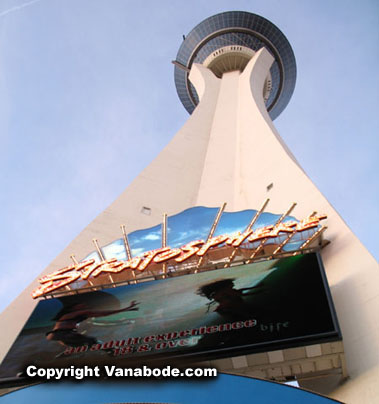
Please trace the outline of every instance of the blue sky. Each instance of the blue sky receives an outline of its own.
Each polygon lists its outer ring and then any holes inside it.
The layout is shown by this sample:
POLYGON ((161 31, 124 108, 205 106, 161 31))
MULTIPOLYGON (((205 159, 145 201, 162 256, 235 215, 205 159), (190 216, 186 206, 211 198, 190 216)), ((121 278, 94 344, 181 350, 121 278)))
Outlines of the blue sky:
POLYGON ((370 251, 378 258, 379 250, 377 245, 378 199, 378 73, 379 2, 366 0, 304 1, 296 0, 234 1, 153 1, 135 2, 124 0, 38 0, 34 1, 2 0, 0 6, 0 201, 1 207, 0 310, 4 309, 54 258, 88 223, 117 197, 144 167, 157 155, 184 123, 188 115, 178 99, 174 84, 172 63, 184 35, 205 18, 222 11, 243 10, 262 15, 281 29, 293 47, 297 62, 298 76, 294 94, 288 106, 275 122, 280 134, 308 174, 370 251))

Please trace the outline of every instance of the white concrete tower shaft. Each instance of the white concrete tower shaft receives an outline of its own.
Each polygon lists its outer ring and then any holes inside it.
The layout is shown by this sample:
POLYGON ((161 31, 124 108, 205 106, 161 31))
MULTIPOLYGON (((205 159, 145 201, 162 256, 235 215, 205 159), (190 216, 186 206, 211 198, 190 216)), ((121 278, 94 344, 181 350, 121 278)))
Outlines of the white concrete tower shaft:
POLYGON ((328 215, 328 229, 326 237, 331 243, 321 251, 343 336, 349 378, 341 386, 339 380, 302 381, 302 385, 320 391, 347 402, 358 402, 364 397, 363 403, 375 403, 379 395, 379 387, 375 380, 379 380, 379 269, 376 261, 351 231, 346 224, 301 168, 278 134, 267 112, 262 95, 264 82, 274 58, 263 47, 252 58, 242 73, 235 71, 224 73, 222 79, 215 77, 203 66, 194 64, 189 77, 198 92, 200 102, 191 119, 197 119, 198 114, 213 107, 213 118, 196 204, 216 207, 222 201, 227 201, 230 210, 240 210, 259 206, 266 197, 270 197, 269 211, 282 212, 294 201, 298 203, 294 214, 300 217, 308 216, 313 209, 328 215))

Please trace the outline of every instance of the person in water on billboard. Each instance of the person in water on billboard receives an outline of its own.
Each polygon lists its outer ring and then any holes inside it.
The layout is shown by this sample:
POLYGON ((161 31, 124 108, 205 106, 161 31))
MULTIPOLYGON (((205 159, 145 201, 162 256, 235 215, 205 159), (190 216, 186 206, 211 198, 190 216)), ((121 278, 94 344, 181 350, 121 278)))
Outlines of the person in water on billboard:
POLYGON ((53 319, 56 323, 53 329, 46 333, 46 339, 50 341, 56 341, 60 344, 66 347, 77 347, 85 345, 92 345, 100 342, 96 338, 79 333, 77 329, 80 323, 89 318, 110 316, 111 315, 123 312, 132 311, 137 311, 138 309, 136 301, 132 301, 129 306, 115 310, 99 310, 90 308, 86 303, 78 303, 68 307, 64 307, 53 319))
MULTIPOLYGON (((222 318, 213 318, 209 325, 225 323, 232 323, 237 321, 254 320, 257 322, 261 317, 262 307, 257 307, 254 303, 254 295, 259 295, 266 290, 262 282, 254 286, 237 289, 234 284, 235 278, 229 278, 227 279, 217 280, 202 286, 198 289, 196 293, 201 296, 205 297, 210 301, 207 305, 207 314, 213 305, 217 305, 211 312, 216 313, 222 318)), ((223 348, 232 347, 239 344, 244 345, 253 338, 256 338, 256 327, 250 327, 248 328, 232 329, 203 335, 197 344, 196 348, 202 350, 213 349, 217 347, 223 348)))
POLYGON ((211 301, 207 305, 208 307, 207 312, 209 312, 211 306, 216 303, 220 304, 213 310, 226 319, 234 320, 238 319, 239 320, 253 318, 254 314, 251 306, 245 302, 244 297, 262 292, 262 283, 252 287, 237 289, 235 289, 234 282, 235 279, 223 279, 225 280, 220 280, 201 286, 196 293, 207 298, 211 301))

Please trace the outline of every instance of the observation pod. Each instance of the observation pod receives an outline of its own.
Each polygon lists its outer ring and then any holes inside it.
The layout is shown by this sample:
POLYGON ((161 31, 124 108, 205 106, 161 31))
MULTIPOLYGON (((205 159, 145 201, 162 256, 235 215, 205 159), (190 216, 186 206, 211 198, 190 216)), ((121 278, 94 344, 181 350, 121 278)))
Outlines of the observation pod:
POLYGON ((274 58, 270 71, 266 78, 263 94, 267 110, 272 120, 279 116, 287 105, 294 90, 296 79, 296 64, 294 54, 288 41, 282 32, 273 24, 265 18, 251 13, 238 11, 231 11, 218 14, 208 18, 196 26, 185 38, 174 61, 175 67, 175 84, 180 100, 190 115, 200 100, 195 88, 189 80, 189 72, 194 63, 199 63, 210 69, 220 79, 225 72, 238 70, 243 71, 248 62, 259 49, 265 47, 274 58))

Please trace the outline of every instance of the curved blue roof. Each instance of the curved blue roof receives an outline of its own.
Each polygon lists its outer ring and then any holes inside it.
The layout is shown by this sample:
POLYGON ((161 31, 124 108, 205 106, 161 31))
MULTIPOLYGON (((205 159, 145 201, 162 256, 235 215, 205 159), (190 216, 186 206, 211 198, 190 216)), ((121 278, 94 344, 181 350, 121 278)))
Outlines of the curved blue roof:
POLYGON ((64 381, 36 385, 2 396, 2 404, 15 404, 24 402, 49 403, 63 404, 78 402, 84 404, 106 402, 128 403, 139 402, 150 403, 175 403, 190 404, 194 403, 207 404, 214 402, 221 404, 228 404, 233 402, 274 404, 278 403, 285 404, 299 403, 316 404, 336 404, 341 402, 302 389, 274 382, 232 375, 221 374, 216 378, 187 379, 181 378, 173 378, 158 380, 154 378, 146 379, 120 378, 112 380, 103 380, 99 379, 85 380, 79 383, 64 381))

